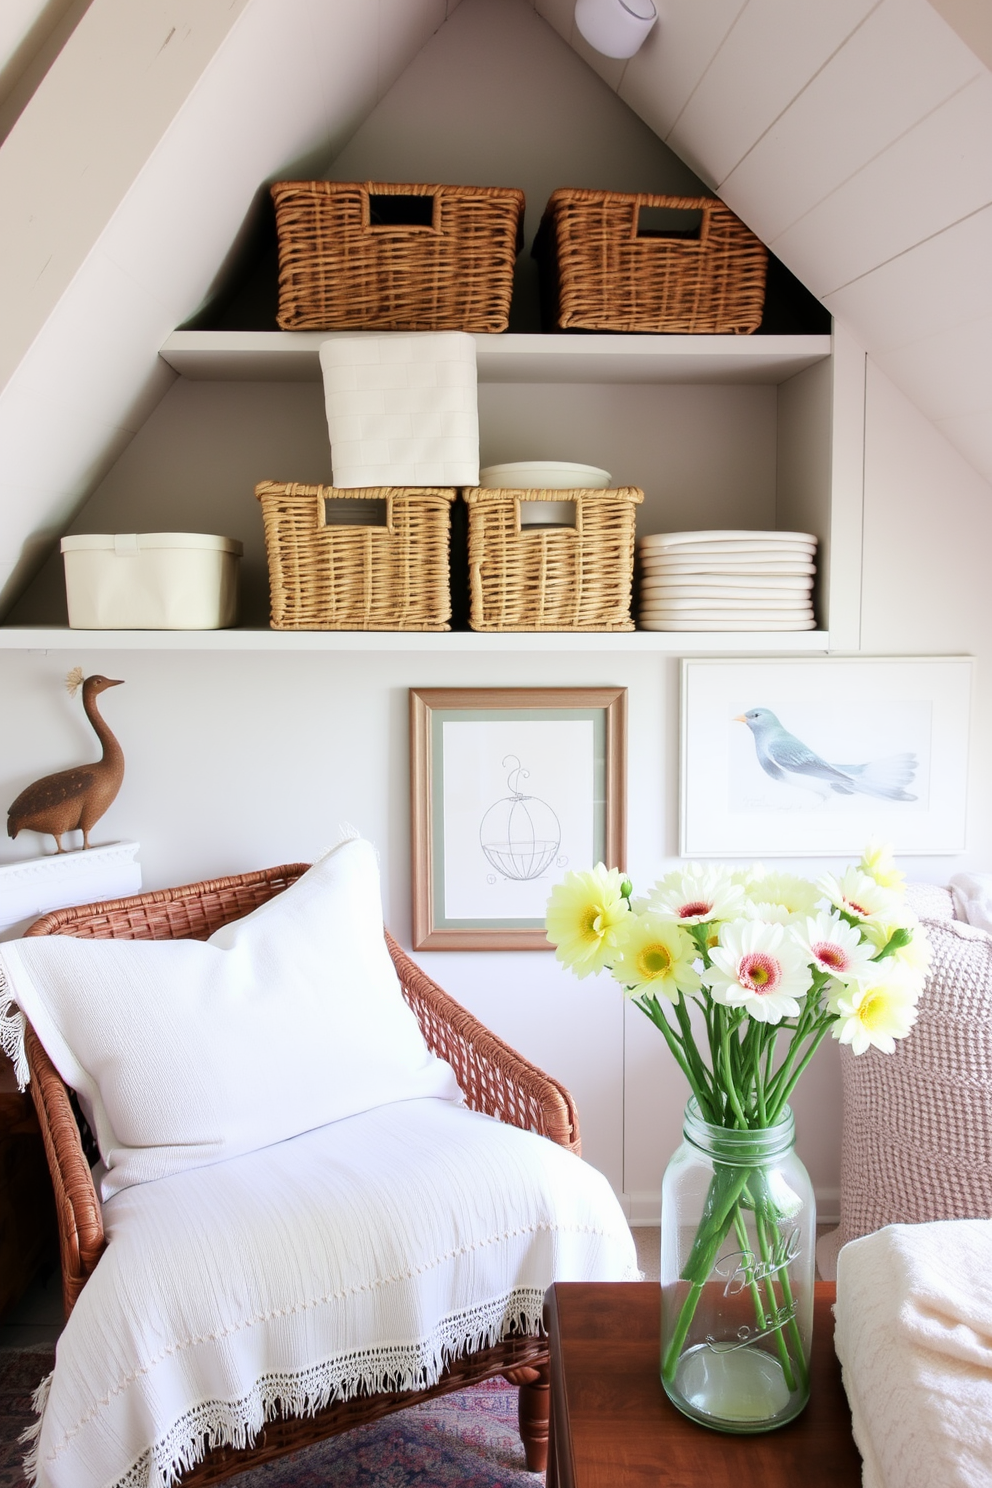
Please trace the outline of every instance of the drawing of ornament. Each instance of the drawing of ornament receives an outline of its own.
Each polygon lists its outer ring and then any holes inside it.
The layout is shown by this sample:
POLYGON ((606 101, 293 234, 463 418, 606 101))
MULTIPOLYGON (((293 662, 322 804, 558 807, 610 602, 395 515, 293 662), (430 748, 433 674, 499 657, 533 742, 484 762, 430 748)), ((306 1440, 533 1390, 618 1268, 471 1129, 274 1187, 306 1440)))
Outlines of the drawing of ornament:
POLYGON ((480 845, 487 860, 504 878, 519 881, 529 881, 540 877, 556 858, 561 840, 561 829, 558 817, 549 804, 535 796, 520 791, 520 781, 530 777, 516 755, 508 754, 501 760, 502 767, 508 770, 507 785, 510 795, 501 799, 486 811, 480 827, 480 845))

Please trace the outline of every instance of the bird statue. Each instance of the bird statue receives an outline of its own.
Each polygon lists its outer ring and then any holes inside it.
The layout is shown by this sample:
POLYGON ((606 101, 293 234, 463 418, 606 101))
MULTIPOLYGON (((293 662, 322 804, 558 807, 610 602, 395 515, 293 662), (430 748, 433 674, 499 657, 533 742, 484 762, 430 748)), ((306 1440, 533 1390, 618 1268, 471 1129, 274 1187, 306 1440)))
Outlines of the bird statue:
POLYGON ((66 677, 66 688, 73 697, 81 685, 83 708, 103 748, 99 761, 47 775, 25 788, 8 809, 8 835, 14 839, 22 829, 51 834, 55 839, 58 854, 63 852, 62 837, 67 831, 82 830, 84 849, 89 848, 89 833, 110 806, 118 793, 124 774, 124 757, 120 745, 98 711, 96 701, 98 694, 122 682, 97 674, 84 679, 81 667, 76 667, 66 677))
POLYGON ((758 763, 767 775, 777 781, 812 790, 825 801, 832 792, 842 795, 864 794, 886 800, 910 802, 918 799, 904 788, 913 782, 917 767, 916 754, 903 753, 857 765, 828 763, 801 740, 786 730, 771 709, 757 706, 734 719, 749 726, 753 735, 758 763))

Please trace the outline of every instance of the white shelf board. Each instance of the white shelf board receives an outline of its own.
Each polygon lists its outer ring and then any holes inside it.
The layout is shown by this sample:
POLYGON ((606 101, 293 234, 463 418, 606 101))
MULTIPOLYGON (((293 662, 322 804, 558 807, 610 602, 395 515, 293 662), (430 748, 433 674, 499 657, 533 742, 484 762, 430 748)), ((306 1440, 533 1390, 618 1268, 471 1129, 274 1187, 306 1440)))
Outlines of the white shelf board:
MULTIPOLYGON (((476 335, 479 381, 501 383, 780 383, 831 355, 831 336, 554 335, 505 333, 476 335)), ((159 355, 180 374, 192 380, 258 381, 320 381, 319 344, 341 332, 175 331, 165 341, 159 355)))
POLYGON ((829 650, 829 635, 826 631, 709 633, 640 631, 630 633, 578 632, 533 633, 529 632, 476 633, 463 631, 443 633, 404 632, 278 631, 243 628, 201 631, 86 630, 63 627, 0 627, 0 650, 50 650, 73 651, 112 650, 299 652, 407 652, 482 655, 506 653, 548 654, 568 652, 609 652, 617 655, 782 652, 824 652, 829 650))

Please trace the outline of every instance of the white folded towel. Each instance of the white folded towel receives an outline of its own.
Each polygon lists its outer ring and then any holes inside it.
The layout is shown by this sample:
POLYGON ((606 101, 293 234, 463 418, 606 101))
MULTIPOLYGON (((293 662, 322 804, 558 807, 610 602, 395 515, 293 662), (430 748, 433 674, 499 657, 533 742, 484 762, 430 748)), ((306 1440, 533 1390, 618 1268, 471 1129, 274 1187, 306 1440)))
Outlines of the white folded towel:
POLYGON ((319 355, 324 384, 334 486, 340 489, 381 487, 476 486, 479 479, 479 437, 475 337, 463 332, 339 336, 321 343, 319 355))
POLYGON ((992 932, 992 874, 977 874, 963 873, 953 877, 950 881, 957 917, 988 932, 992 932))
POLYGON ((852 1413, 855 1439, 864 1459, 863 1488, 989 1488, 992 1483, 992 1220, 982 1219, 891 1226, 845 1245, 838 1258, 835 1344, 852 1413))

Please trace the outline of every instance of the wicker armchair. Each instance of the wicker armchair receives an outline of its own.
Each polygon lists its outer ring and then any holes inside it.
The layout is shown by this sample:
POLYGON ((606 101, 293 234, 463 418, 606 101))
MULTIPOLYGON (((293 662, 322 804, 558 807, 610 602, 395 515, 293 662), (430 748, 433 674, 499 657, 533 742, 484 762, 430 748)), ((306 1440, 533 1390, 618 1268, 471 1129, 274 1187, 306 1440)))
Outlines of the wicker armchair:
MULTIPOLYGON (((183 1486, 217 1482, 262 1463, 423 1400, 501 1375, 520 1388, 519 1421, 529 1471, 545 1470, 548 1423, 548 1349, 544 1338, 520 1335, 452 1362, 435 1387, 423 1391, 375 1393, 331 1404, 311 1418, 275 1418, 247 1449, 217 1448, 181 1479, 183 1486)), ((567 1091, 492 1034, 418 968, 387 933, 387 942, 405 999, 417 1017, 430 1050, 451 1064, 470 1107, 508 1124, 536 1132, 579 1154, 578 1115, 567 1091)), ((35 922, 26 935, 58 934, 101 939, 206 939, 224 924, 241 917, 289 887, 310 865, 292 865, 55 912, 35 922)), ((96 1146, 75 1101, 29 1026, 25 1035, 33 1095, 51 1172, 59 1224, 65 1308, 67 1317, 105 1247, 101 1210, 89 1168, 96 1146)))

